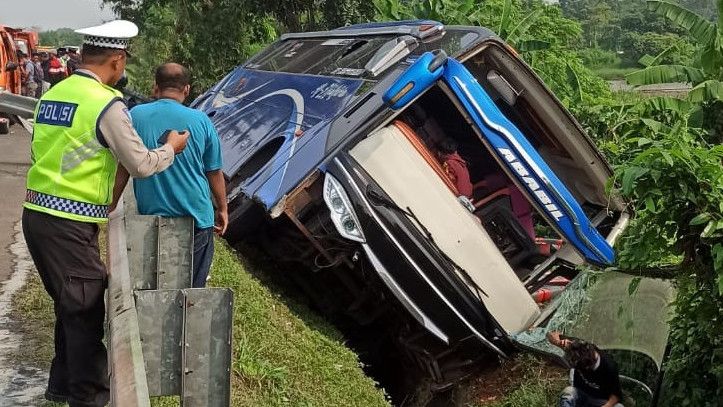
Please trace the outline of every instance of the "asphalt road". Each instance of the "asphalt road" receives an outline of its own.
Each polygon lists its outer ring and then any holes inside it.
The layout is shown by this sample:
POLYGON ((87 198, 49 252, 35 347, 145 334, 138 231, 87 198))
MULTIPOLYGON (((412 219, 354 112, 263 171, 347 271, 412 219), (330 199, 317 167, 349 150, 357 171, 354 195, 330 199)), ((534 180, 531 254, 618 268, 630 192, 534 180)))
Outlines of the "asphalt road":
POLYGON ((14 240, 14 229, 21 217, 22 207, 25 191, 25 176, 30 163, 30 135, 21 125, 12 125, 10 134, 0 135, 0 247, 2 251, 0 255, 0 282, 4 281, 12 274, 13 260, 9 248, 14 240))
POLYGON ((33 269, 32 261, 27 251, 22 234, 20 221, 25 191, 25 178, 29 163, 30 134, 20 125, 13 125, 10 134, 0 136, 0 251, 0 326, 0 406, 15 407, 37 406, 44 390, 48 373, 35 367, 15 363, 13 357, 23 345, 23 337, 18 332, 18 321, 12 320, 11 311, 13 295, 24 285, 26 277, 33 269))

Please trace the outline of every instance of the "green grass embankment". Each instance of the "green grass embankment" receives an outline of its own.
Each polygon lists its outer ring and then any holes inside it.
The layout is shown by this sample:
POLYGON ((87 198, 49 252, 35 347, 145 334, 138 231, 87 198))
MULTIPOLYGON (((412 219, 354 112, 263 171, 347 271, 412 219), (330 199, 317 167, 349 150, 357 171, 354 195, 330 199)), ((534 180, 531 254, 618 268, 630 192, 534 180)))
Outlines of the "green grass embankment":
POLYGON ((388 406, 382 393, 371 379, 365 376, 356 355, 344 346, 342 336, 328 326, 319 326, 320 322, 317 318, 313 324, 320 328, 312 329, 250 274, 243 269, 248 266, 246 262, 240 262, 235 254, 225 243, 218 241, 211 274, 211 286, 233 288, 235 295, 234 311, 233 400, 233 406, 265 406, 284 405, 307 406, 388 406))
MULTIPOLYGON (((231 288, 234 292, 232 383, 232 406, 388 406, 383 393, 363 371, 356 355, 343 345, 343 338, 337 331, 314 316, 302 315, 303 319, 293 312, 276 296, 247 271, 249 264, 241 260, 225 242, 218 240, 212 269, 210 286, 231 288)), ((18 357, 18 362, 48 368, 52 354, 53 317, 52 303, 45 292, 36 273, 32 272, 27 285, 15 296, 15 315, 27 328, 23 335, 28 346, 18 357)), ((153 399, 153 405, 157 407, 178 405, 177 398, 153 399)))

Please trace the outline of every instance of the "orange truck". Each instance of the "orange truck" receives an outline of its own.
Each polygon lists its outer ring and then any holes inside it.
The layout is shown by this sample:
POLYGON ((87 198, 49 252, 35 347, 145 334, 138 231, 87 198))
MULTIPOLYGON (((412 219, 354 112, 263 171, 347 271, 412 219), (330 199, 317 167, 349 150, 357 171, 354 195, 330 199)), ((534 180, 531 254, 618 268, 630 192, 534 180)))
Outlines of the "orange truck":
POLYGON ((39 37, 37 32, 31 31, 25 31, 21 29, 9 28, 5 28, 12 35, 17 49, 28 55, 31 55, 38 50, 39 41, 39 37))
POLYGON ((19 66, 19 61, 17 55, 17 48, 13 34, 13 31, 19 31, 0 25, 0 90, 4 90, 12 93, 21 94, 21 70, 19 66))

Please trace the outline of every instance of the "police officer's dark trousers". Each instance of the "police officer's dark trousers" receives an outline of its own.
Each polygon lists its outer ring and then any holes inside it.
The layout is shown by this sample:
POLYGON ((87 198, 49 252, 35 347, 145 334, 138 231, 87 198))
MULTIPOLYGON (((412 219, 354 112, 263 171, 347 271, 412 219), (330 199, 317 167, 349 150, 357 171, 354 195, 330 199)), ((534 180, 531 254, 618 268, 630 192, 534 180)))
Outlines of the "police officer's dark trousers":
POLYGON ((46 290, 53 300, 56 319, 55 330, 55 355, 51 367, 48 388, 50 394, 66 396, 70 407, 90 407, 105 406, 109 399, 109 385, 106 348, 102 342, 104 331, 104 294, 106 283, 106 269, 100 258, 98 246, 98 225, 65 219, 24 208, 23 217, 23 231, 27 245, 46 290))

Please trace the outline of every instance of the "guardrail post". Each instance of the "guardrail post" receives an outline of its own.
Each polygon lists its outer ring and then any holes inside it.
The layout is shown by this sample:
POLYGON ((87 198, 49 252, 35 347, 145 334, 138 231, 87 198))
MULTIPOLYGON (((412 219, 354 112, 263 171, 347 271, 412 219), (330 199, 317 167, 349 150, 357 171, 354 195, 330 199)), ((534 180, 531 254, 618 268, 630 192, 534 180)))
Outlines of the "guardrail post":
POLYGON ((130 275, 126 244, 124 212, 121 204, 111 216, 108 227, 108 293, 107 302, 109 360, 111 399, 111 406, 126 407, 150 407, 145 367, 143 359, 138 322, 130 275))
POLYGON ((163 218, 156 216, 138 215, 131 186, 124 193, 124 201, 110 219, 108 234, 109 287, 108 291, 109 355, 111 375, 111 405, 121 407, 149 406, 149 396, 179 395, 182 407, 227 407, 230 402, 230 376, 232 340, 233 291, 227 288, 191 288, 193 241, 193 220, 189 218, 163 218))

